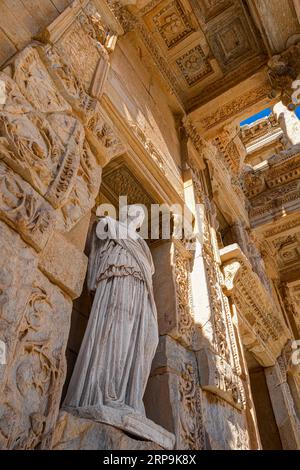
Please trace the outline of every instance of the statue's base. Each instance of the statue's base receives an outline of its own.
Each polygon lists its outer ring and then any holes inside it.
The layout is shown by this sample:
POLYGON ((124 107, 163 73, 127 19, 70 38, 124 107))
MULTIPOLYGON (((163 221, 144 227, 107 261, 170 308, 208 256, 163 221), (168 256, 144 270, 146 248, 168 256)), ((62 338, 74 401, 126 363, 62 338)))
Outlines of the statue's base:
POLYGON ((82 407, 78 408, 68 407, 64 407, 64 411, 66 411, 74 416, 100 423, 108 424, 126 432, 143 440, 154 442, 164 449, 169 450, 173 450, 175 443, 175 436, 163 428, 152 421, 146 418, 146 416, 135 413, 134 410, 127 409, 123 410, 102 405, 100 406, 82 407))
POLYGON ((87 419, 77 417, 69 413, 62 411, 59 416, 51 440, 51 449, 56 451, 61 450, 96 450, 113 451, 117 450, 126 451, 149 451, 164 450, 160 446, 150 441, 136 439, 125 432, 113 426, 97 422, 87 419))

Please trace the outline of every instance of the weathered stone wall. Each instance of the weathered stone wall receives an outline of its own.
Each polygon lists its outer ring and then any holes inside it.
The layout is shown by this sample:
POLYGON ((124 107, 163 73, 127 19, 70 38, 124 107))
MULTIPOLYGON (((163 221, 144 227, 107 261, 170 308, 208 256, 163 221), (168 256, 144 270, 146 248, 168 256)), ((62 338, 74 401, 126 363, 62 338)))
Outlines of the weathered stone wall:
POLYGON ((92 211, 99 194, 103 170, 113 163, 104 183, 116 196, 130 190, 133 203, 141 196, 148 202, 185 202, 193 213, 196 203, 203 205, 203 243, 197 241, 195 254, 189 250, 185 240, 171 240, 150 244, 156 270, 154 279, 155 299, 158 307, 160 342, 153 364, 145 399, 148 417, 175 434, 177 449, 255 449, 260 445, 243 347, 249 349, 267 369, 266 376, 277 423, 285 448, 299 447, 299 423, 281 352, 291 335, 284 321, 279 301, 273 302, 274 296, 257 251, 245 234, 249 223, 245 194, 237 180, 244 158, 234 127, 224 128, 225 121, 266 99, 271 87, 269 82, 254 92, 252 86, 246 99, 227 108, 223 102, 207 123, 222 130, 212 144, 202 138, 190 120, 184 118, 185 148, 179 138, 177 117, 181 122, 184 112, 150 62, 150 55, 133 31, 116 40, 124 31, 106 3, 95 0, 77 0, 67 9, 67 1, 43 0, 35 10, 32 3, 5 0, 0 23, 0 63, 5 63, 0 78, 6 96, 0 107, 0 338, 6 346, 6 364, 0 366, 0 446, 5 449, 64 448, 62 441, 67 438, 66 448, 98 448, 97 439, 103 440, 101 448, 155 448, 150 444, 138 444, 117 431, 113 433, 104 426, 76 420, 64 413, 57 419, 66 376, 66 348, 71 373, 86 325, 91 302, 84 286, 87 258, 84 252, 92 211), (233 226, 239 223, 246 246, 247 256, 234 246, 220 255, 218 240, 218 209, 233 226), (128 163, 140 186, 133 187, 134 177, 117 165, 128 163), (81 438, 76 435, 77 425, 82 432, 81 438))
POLYGON ((82 250, 68 239, 68 233, 93 206, 101 181, 101 166, 99 161, 109 144, 92 151, 90 145, 97 125, 103 130, 105 123, 97 113, 97 102, 88 93, 95 70, 102 60, 105 50, 99 46, 92 33, 86 30, 92 10, 84 10, 77 3, 77 8, 68 10, 51 31, 61 39, 55 45, 36 43, 25 48, 2 71, 0 77, 5 90, 5 100, 0 106, 0 173, 1 195, 0 201, 1 243, 1 338, 6 344, 6 365, 1 365, 1 447, 6 448, 34 448, 39 445, 48 446, 45 438, 54 427, 58 412, 66 371, 65 351, 69 333, 73 299, 80 295, 86 271, 87 259, 82 250), (79 64, 77 50, 72 48, 67 55, 65 48, 75 46, 71 39, 74 34, 81 35, 90 54, 91 62, 82 81, 77 77, 79 64), (93 116, 92 129, 89 120, 93 116), (67 56, 68 64, 63 61, 67 56))

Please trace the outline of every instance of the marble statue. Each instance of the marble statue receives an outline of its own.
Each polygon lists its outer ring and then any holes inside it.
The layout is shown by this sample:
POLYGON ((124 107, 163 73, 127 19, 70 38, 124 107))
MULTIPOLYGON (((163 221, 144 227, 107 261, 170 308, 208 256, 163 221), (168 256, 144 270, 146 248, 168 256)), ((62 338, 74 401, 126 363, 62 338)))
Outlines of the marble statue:
MULTIPOLYGON (((153 292, 152 279, 154 268, 151 254, 147 244, 135 230, 141 225, 143 215, 136 216, 136 206, 128 206, 128 236, 124 237, 126 227, 121 223, 109 217, 101 218, 92 237, 88 274, 88 289, 95 292, 93 304, 88 324, 63 406, 66 410, 79 416, 111 424, 129 430, 125 422, 129 415, 137 422, 151 423, 151 427, 161 428, 146 418, 143 402, 143 398, 153 359, 158 343, 158 334, 157 315, 153 292)), ((129 431, 139 435, 141 430, 131 426, 129 431)))

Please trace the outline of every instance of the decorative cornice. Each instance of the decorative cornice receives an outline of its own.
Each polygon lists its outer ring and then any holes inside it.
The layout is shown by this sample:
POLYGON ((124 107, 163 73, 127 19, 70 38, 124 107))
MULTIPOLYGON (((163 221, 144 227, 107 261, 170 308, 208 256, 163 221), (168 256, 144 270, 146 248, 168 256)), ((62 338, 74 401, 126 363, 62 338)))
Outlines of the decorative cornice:
POLYGON ((251 264, 238 245, 234 244, 226 247, 220 251, 221 260, 223 264, 223 268, 225 283, 224 289, 226 294, 233 299, 237 310, 239 321, 239 327, 244 345, 256 358, 264 367, 273 366, 280 355, 284 346, 290 337, 290 333, 284 323, 282 315, 278 307, 273 299, 261 282, 257 274, 253 272, 251 264))

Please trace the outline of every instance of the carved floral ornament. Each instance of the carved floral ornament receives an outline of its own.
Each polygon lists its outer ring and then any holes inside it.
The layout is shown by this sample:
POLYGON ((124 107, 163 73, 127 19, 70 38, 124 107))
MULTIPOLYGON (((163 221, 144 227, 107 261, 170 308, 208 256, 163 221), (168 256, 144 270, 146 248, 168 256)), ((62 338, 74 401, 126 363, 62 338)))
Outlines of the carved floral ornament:
POLYGON ((224 288, 227 296, 232 298, 237 310, 242 340, 246 348, 250 350, 256 358, 263 366, 268 367, 274 365, 277 357, 281 354, 282 349, 290 337, 290 333, 281 318, 281 314, 277 306, 268 292, 262 284, 257 274, 253 272, 250 262, 242 252, 238 245, 232 245, 223 249, 220 253, 223 264, 224 280, 224 288))

